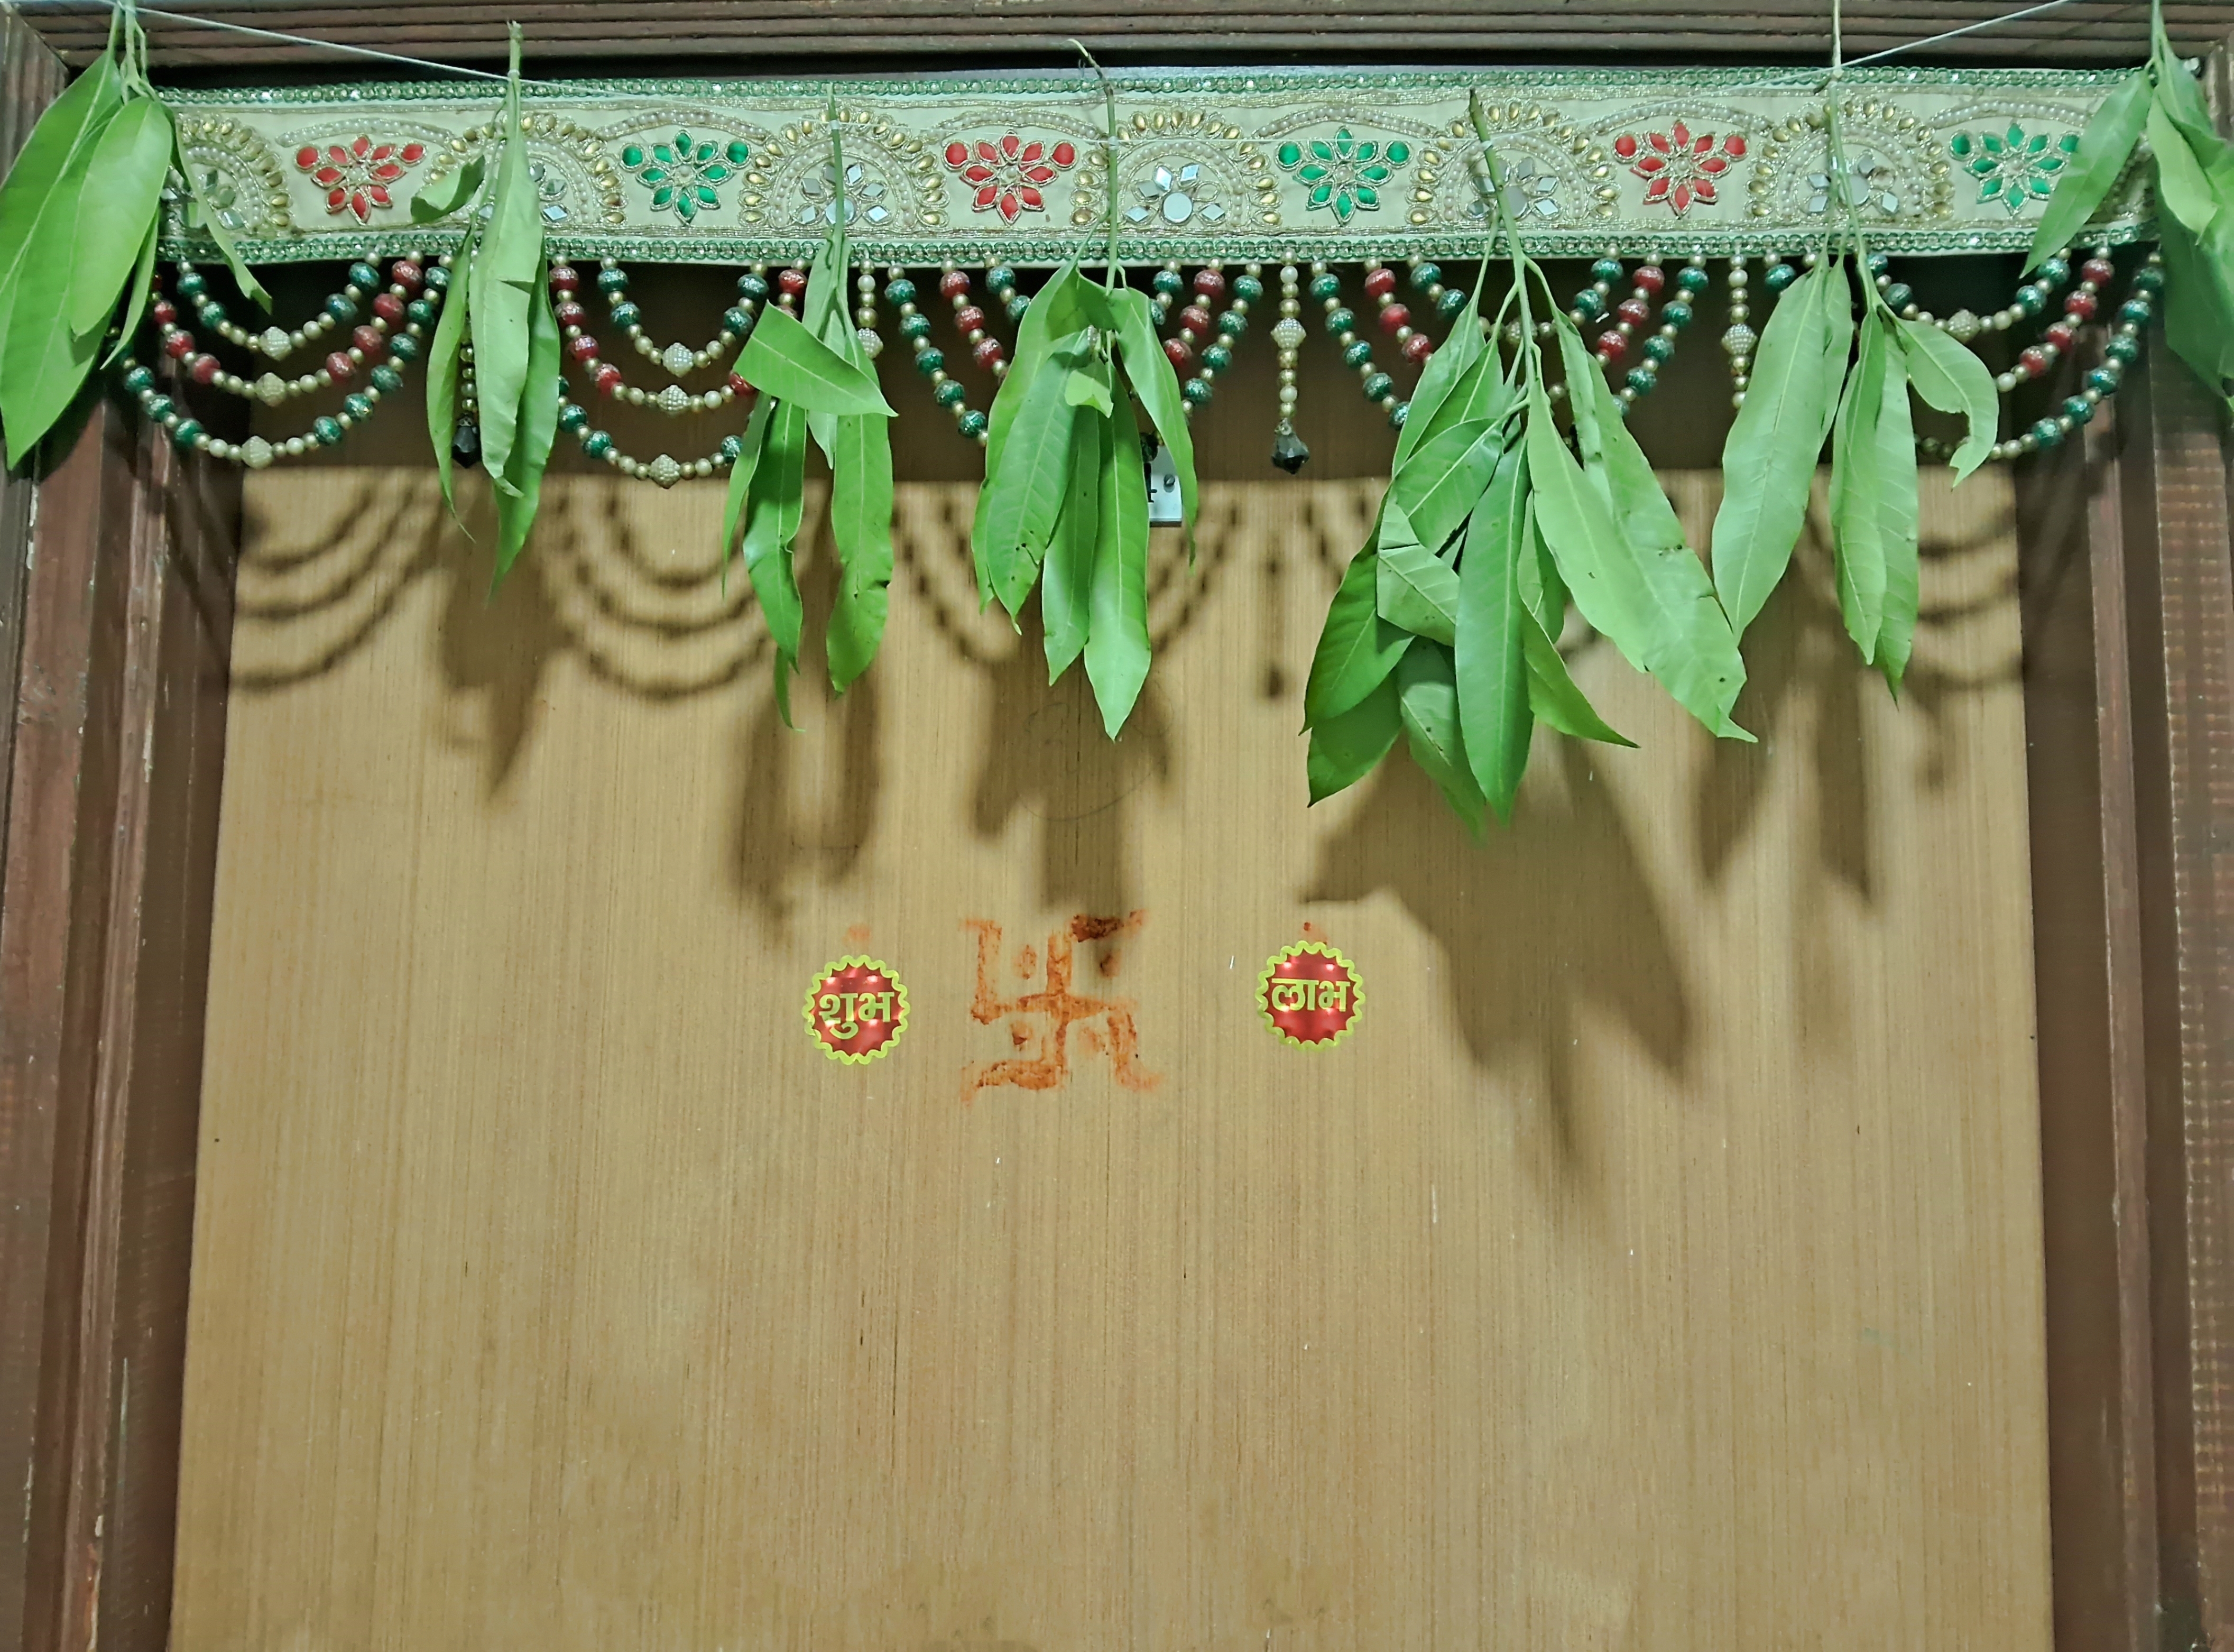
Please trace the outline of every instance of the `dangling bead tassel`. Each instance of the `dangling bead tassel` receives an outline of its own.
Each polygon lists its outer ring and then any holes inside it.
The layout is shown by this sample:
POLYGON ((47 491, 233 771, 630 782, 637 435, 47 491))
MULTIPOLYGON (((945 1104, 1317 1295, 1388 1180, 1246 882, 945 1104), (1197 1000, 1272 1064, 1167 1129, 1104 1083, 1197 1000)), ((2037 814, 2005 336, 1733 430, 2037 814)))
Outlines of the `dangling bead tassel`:
POLYGON ((1310 459, 1310 450, 1294 431, 1292 421, 1297 398, 1297 363, 1305 330, 1300 320, 1299 271, 1292 258, 1284 262, 1280 272, 1280 317, 1271 332, 1277 350, 1279 413, 1271 458, 1276 467, 1293 476, 1310 459))

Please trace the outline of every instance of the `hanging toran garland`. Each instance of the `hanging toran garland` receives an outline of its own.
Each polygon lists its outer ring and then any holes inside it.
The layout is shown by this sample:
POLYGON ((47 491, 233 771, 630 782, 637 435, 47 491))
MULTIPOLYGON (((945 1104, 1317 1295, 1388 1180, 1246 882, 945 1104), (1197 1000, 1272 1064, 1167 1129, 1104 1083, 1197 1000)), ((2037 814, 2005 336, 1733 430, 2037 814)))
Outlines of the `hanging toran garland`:
POLYGON ((810 439, 830 462, 839 578, 829 666, 841 692, 875 655, 892 569, 890 437, 872 362, 896 332, 934 403, 987 458, 972 547, 982 598, 1016 613, 1038 591, 1051 676, 1081 660, 1114 738, 1148 673, 1146 478, 1135 456, 1136 404, 1173 468, 1190 532, 1195 486, 1187 428, 1254 336, 1277 354, 1274 465, 1300 471, 1298 356, 1320 334, 1397 434, 1388 491, 1331 607, 1304 693, 1313 800, 1361 778, 1401 738, 1463 815, 1509 812, 1537 722, 1574 738, 1619 741, 1568 676, 1559 646, 1571 608, 1720 736, 1735 738, 1742 633, 1786 572, 1826 443, 1838 595, 1849 636, 1898 695, 1916 618, 1917 456, 1972 470, 2061 444, 2114 395, 2163 305, 2167 343, 2222 400, 2234 386, 2234 158, 2156 16, 2148 63, 2124 77, 2031 71, 1654 75, 1212 74, 1100 84, 1100 121, 1079 114, 1073 79, 812 88, 781 83, 529 88, 513 59, 497 109, 436 88, 158 95, 128 0, 103 55, 44 114, 0 188, 0 436, 21 465, 101 366, 181 449, 255 469, 336 447, 424 366, 428 421, 447 499, 460 469, 484 469, 497 502, 499 578, 526 545, 552 441, 562 431, 624 476, 660 486, 727 476, 723 555, 740 554, 775 639, 780 704, 798 663, 802 612, 791 564, 810 439), (1625 428, 1710 298, 1719 255, 1732 404, 1724 502, 1702 559, 1625 428), (704 343, 659 340, 630 295, 629 261, 741 263, 735 302, 704 343), (1894 257, 2022 248, 2026 276, 1998 310, 1933 316, 1893 269, 1894 257), (346 279, 301 326, 244 324, 195 260, 216 257, 246 304, 271 308, 251 264, 325 258, 355 233, 346 279), (211 392, 278 408, 339 401, 286 435, 217 436, 193 409, 211 392), (630 455, 591 410, 604 401, 669 417, 681 454, 630 455), (2089 364, 2059 403, 2004 438, 2001 401, 2077 353, 2089 364), (1538 258, 1592 257, 1582 289, 1555 293, 1538 258), (1909 392, 1964 426, 1956 442, 1915 430, 1909 392), (2030 339, 1997 375, 1971 346, 2009 332, 2030 339), (1044 229, 1061 185, 1071 193, 1068 229, 1044 229), (1488 276, 1502 265, 1511 280, 1486 314, 1488 276))

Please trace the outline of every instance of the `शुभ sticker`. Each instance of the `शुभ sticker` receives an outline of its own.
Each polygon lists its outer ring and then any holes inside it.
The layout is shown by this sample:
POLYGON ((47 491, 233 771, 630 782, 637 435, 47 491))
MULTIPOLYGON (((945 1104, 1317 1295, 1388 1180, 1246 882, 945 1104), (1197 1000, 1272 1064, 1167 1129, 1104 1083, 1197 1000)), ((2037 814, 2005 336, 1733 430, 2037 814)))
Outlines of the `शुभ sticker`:
POLYGON ((882 961, 849 955, 826 966, 807 995, 803 1015, 809 1033, 830 1059, 850 1064, 866 1063, 887 1054, 906 1027, 908 1009, 907 990, 882 961))
POLYGON ((1306 1048, 1325 1048, 1342 1040, 1355 1026, 1362 1007, 1362 986, 1355 966, 1338 950, 1320 942, 1306 942, 1288 946, 1271 957, 1259 978, 1257 1005, 1268 1025, 1284 1041, 1306 1048))

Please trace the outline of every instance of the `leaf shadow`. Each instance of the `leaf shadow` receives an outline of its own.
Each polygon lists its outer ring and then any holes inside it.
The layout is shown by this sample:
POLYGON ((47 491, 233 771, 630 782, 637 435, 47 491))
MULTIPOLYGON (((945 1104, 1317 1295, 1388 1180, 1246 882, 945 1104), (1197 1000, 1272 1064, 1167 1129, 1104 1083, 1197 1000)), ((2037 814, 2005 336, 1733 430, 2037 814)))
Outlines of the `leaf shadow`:
POLYGON ((1628 819, 1594 767, 1598 758, 1575 742, 1547 736, 1512 824, 1474 841, 1426 776, 1401 750, 1378 768, 1341 830, 1320 840, 1304 901, 1351 904, 1378 894, 1391 894, 1442 951, 1443 990, 1472 1062, 1486 1071, 1518 1063, 1532 1072, 1528 1105, 1549 1148, 1538 1167, 1548 1185, 1595 1184, 1597 1171, 1584 1131, 1577 1049, 1597 1017, 1612 1017, 1666 1074, 1685 1072, 1695 1037, 1695 1014, 1685 993, 1668 925, 1628 819))

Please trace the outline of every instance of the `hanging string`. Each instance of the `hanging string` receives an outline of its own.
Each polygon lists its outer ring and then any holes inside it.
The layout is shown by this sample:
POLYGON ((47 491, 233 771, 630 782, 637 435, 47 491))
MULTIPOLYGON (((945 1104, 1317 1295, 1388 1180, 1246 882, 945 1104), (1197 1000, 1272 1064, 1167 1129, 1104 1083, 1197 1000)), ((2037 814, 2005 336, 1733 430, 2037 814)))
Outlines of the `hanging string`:
MULTIPOLYGON (((224 18, 163 10, 144 5, 138 6, 139 16, 329 52, 388 62, 420 70, 500 83, 507 78, 502 73, 238 23, 224 18)), ((1842 61, 1841 21, 1833 10, 1833 67, 1852 69, 1880 63, 1892 58, 2076 3, 2080 0, 2041 0, 2035 3, 1889 47, 1845 62, 1842 61)), ((1764 76, 1760 81, 1724 89, 1733 92, 1807 89, 1822 82, 1820 71, 1795 71, 1764 76)), ((563 92, 578 99, 643 101, 642 95, 609 92, 575 82, 522 77, 522 85, 563 92)), ((15 10, 24 10, 67 6, 82 10, 87 0, 14 0, 15 10)), ((2119 13, 2139 10, 2144 0, 2133 0, 2113 8, 2119 13)), ((112 10, 121 7, 124 0, 108 0, 112 10)))

